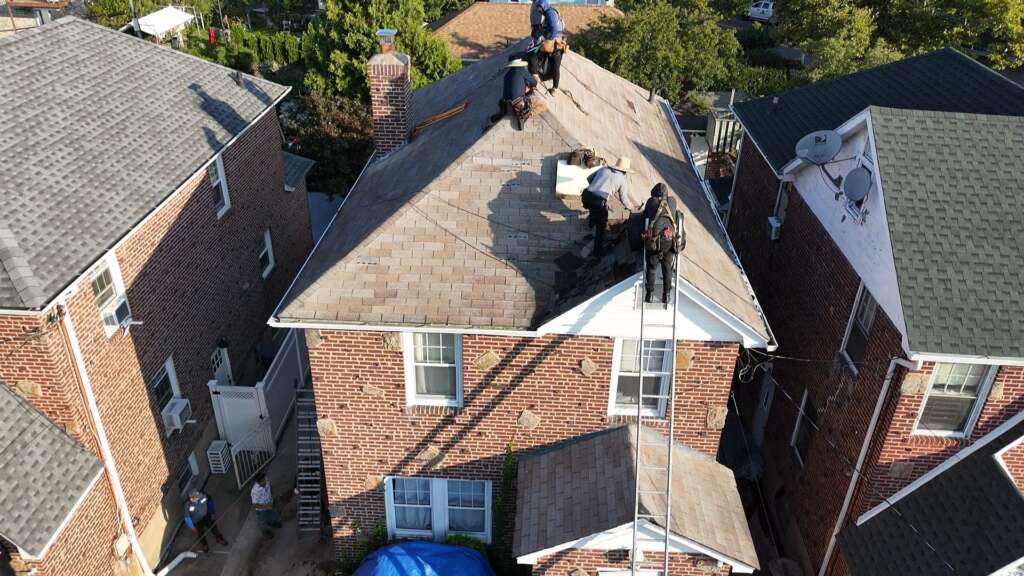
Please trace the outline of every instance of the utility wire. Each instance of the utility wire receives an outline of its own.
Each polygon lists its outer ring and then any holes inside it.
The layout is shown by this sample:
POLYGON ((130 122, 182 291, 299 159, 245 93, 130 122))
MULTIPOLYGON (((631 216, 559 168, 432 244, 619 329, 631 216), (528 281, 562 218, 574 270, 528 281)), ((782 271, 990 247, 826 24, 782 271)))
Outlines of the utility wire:
MULTIPOLYGON (((862 470, 844 454, 828 433, 821 429, 817 423, 808 415, 797 401, 772 377, 771 381, 776 389, 780 391, 785 399, 797 409, 799 416, 819 434, 829 448, 833 450, 844 462, 848 468, 852 470, 860 477, 866 476, 862 470)), ((883 495, 882 499, 897 516, 912 531, 940 562, 946 566, 951 574, 957 574, 956 569, 940 554, 938 550, 911 521, 906 518, 898 509, 895 503, 883 495)))

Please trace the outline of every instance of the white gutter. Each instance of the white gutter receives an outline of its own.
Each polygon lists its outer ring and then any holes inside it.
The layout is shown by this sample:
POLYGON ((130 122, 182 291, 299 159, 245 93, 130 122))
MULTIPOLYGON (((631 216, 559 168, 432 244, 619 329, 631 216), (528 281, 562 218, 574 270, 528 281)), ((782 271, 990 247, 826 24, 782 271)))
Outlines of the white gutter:
POLYGON ((146 559, 134 528, 133 519, 126 500, 123 487, 117 470, 110 445, 107 437, 98 406, 87 371, 83 354, 70 315, 64 302, 65 313, 61 317, 67 331, 75 362, 80 377, 87 402, 87 406, 96 429, 96 435, 104 466, 112 485, 116 502, 122 517, 122 523, 125 529, 137 561, 142 570, 144 576, 155 576, 146 559))
POLYGON ((194 559, 198 557, 197 553, 189 551, 186 551, 181 553, 173 560, 156 574, 156 576, 165 576, 168 574, 182 562, 187 559, 194 559))
POLYGON ((1012 366, 1019 367, 1024 366, 1024 359, 1020 358, 987 356, 983 355, 967 355, 945 354, 910 352, 908 357, 912 360, 919 362, 930 362, 991 365, 1004 366, 1012 366))
POLYGON ((405 332, 417 330, 427 330, 431 332, 470 335, 525 337, 531 338, 541 336, 537 331, 518 330, 510 329, 506 330, 498 329, 481 329, 468 326, 464 327, 436 326, 427 324, 385 325, 364 324, 337 322, 333 323, 320 321, 283 321, 272 318, 267 322, 269 326, 276 328, 314 329, 327 330, 393 332, 405 332))
POLYGON ((862 467, 870 446, 881 412, 886 400, 897 365, 914 372, 922 367, 920 362, 911 362, 894 355, 891 360, 862 445, 841 509, 831 534, 828 546, 822 563, 817 576, 825 576, 835 549, 838 534, 843 526, 858 482, 861 476, 862 467))

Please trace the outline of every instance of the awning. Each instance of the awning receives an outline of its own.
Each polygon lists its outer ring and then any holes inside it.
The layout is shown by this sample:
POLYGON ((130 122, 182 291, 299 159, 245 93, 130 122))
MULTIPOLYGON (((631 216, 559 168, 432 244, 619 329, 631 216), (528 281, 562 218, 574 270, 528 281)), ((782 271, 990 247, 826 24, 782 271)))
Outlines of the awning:
POLYGON ((162 37, 166 34, 177 30, 194 19, 194 16, 188 13, 171 6, 169 6, 147 15, 139 19, 139 26, 142 32, 154 36, 162 37))

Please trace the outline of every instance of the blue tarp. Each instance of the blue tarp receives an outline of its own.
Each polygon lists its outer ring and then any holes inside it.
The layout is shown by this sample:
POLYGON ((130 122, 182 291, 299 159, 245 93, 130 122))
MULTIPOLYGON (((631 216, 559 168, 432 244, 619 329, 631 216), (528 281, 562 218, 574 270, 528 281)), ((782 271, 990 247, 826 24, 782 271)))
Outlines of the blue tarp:
POLYGON ((494 576, 494 572, 482 554, 475 550, 460 546, 446 545, 422 541, 411 541, 386 546, 368 555, 353 576, 494 576))

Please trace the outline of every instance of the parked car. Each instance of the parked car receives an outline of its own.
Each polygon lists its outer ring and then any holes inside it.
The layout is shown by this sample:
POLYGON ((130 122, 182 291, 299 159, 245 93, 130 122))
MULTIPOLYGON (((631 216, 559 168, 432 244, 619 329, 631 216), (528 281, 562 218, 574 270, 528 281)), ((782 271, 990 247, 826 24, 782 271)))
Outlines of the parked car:
POLYGON ((749 8, 747 14, 747 19, 773 23, 775 22, 774 13, 774 2, 769 0, 762 0, 754 3, 749 8))

